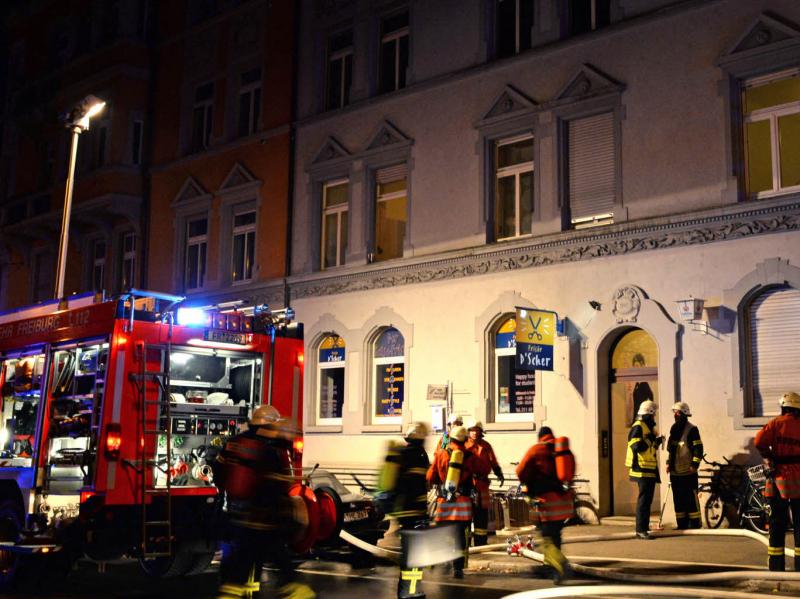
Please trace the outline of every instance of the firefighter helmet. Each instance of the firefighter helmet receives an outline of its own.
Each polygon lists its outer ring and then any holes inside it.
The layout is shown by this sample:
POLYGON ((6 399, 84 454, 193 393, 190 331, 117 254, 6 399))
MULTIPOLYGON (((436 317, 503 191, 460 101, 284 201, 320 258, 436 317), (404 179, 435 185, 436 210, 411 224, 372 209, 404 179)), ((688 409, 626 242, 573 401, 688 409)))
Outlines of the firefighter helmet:
POLYGON ((404 436, 405 440, 424 440, 428 436, 429 432, 429 428, 427 424, 423 422, 414 422, 409 425, 404 436))
POLYGON ((468 437, 468 433, 466 428, 462 426, 457 426, 450 432, 450 437, 455 440, 464 443, 468 437))
POLYGON ((475 419, 471 419, 467 424, 467 431, 478 430, 484 433, 484 427, 482 422, 475 419))
POLYGON ((638 416, 651 415, 655 415, 657 411, 657 405, 654 401, 650 400, 646 400, 640 405, 637 414, 638 416))
POLYGON ((688 404, 684 402, 676 402, 672 408, 673 412, 680 412, 687 416, 692 416, 690 408, 688 404))
POLYGON ((250 420, 250 424, 256 426, 261 426, 277 422, 280 418, 280 413, 273 405, 261 405, 254 410, 250 420))
POLYGON ((452 414, 448 417, 447 424, 451 426, 455 425, 459 426, 463 425, 463 419, 461 415, 456 414, 452 414))
POLYGON ((783 394, 780 399, 780 406, 783 407, 798 409, 800 410, 800 394, 791 391, 783 394))

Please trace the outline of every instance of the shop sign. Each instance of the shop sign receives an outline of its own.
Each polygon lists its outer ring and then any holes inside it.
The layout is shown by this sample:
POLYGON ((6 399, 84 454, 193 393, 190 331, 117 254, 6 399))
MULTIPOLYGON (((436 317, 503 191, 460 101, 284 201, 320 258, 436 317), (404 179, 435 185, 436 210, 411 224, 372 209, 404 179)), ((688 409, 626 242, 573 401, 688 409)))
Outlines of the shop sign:
POLYGON ((448 397, 448 384, 428 384, 427 389, 427 401, 435 401, 446 402, 448 397))
POLYGON ((537 370, 552 371, 554 363, 553 348, 558 318, 556 312, 545 310, 537 310, 526 308, 516 307, 516 370, 530 371, 537 370))

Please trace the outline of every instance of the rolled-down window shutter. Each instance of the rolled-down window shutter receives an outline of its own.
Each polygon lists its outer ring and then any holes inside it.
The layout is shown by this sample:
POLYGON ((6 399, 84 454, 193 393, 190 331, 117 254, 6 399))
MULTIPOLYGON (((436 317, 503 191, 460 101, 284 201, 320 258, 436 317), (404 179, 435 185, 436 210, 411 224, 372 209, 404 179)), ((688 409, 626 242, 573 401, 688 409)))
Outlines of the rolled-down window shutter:
POLYGON ((378 169, 375 174, 375 181, 379 184, 395 181, 406 178, 407 172, 407 168, 405 163, 400 164, 389 167, 378 169))
POLYGON ((766 291, 752 301, 749 311, 750 354, 752 381, 753 416, 772 416, 780 413, 779 398, 784 392, 800 390, 800 303, 800 290, 789 287, 778 287, 766 291))
POLYGON ((568 176, 570 216, 573 222, 613 213, 616 191, 616 158, 613 113, 609 112, 589 117, 568 121, 568 176))

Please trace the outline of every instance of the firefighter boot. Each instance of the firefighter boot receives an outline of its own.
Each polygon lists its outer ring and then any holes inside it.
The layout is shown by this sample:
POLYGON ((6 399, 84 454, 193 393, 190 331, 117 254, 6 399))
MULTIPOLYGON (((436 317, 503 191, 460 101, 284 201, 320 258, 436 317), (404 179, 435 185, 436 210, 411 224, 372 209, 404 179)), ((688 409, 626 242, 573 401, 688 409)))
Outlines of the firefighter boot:
POLYGON ((566 558, 559 548, 555 545, 549 537, 543 537, 542 542, 542 553, 544 557, 544 564, 552 568, 554 582, 559 583, 570 577, 570 570, 568 562, 566 558))
POLYGON ((421 587, 422 575, 422 570, 418 568, 413 568, 400 571, 400 579, 398 583, 398 591, 397 595, 398 599, 424 599, 425 595, 422 591, 421 587))
POLYGON ((279 590, 278 596, 282 599, 316 599, 317 595, 310 587, 304 584, 295 582, 291 582, 282 586, 279 590))
POLYGON ((785 571, 785 556, 784 547, 775 547, 770 545, 768 548, 768 569, 771 571, 785 571))
POLYGON ((246 599, 252 599, 258 595, 260 591, 260 581, 256 580, 256 570, 254 566, 251 570, 247 581, 244 586, 244 593, 242 596, 246 599))

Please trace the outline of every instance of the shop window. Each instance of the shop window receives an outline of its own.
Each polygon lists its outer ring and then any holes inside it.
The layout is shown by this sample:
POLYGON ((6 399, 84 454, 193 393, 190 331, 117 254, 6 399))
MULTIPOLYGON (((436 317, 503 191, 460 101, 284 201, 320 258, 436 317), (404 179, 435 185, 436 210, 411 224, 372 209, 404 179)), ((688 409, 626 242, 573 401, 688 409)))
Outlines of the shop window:
POLYGON ((204 150, 209 145, 212 128, 214 83, 207 83, 196 88, 194 98, 192 114, 191 145, 190 149, 194 152, 204 150))
POLYGON ((573 228, 579 228, 612 223, 616 198, 617 152, 614 129, 614 112, 605 112, 593 116, 569 120, 566 125, 567 145, 567 190, 570 222, 573 228))
POLYGON ((534 19, 534 0, 496 0, 496 10, 495 14, 496 28, 496 41, 497 57, 500 58, 514 55, 531 48, 534 19))
POLYGON ((532 419, 536 388, 536 372, 516 370, 516 346, 515 342, 516 326, 516 319, 514 315, 508 315, 499 322, 491 337, 492 382, 491 386, 495 422, 511 422, 532 419))
POLYGON ((743 333, 745 341, 745 355, 746 383, 745 396, 747 417, 772 416, 780 413, 778 399, 787 391, 800 389, 800 346, 796 341, 800 332, 800 289, 785 285, 770 287, 752 299, 744 311, 743 333))
POLYGON ((238 132, 239 136, 247 136, 257 131, 260 116, 261 102, 261 68, 254 68, 242 74, 240 80, 239 103, 239 115, 238 132))
POLYGON ((346 353, 345 342, 339 335, 332 333, 325 336, 319 345, 317 366, 318 370, 317 424, 321 425, 332 424, 341 424, 345 389, 346 353))
POLYGON ((405 12, 384 19, 381 24, 380 66, 379 77, 379 93, 385 93, 401 89, 406 86, 406 74, 409 58, 409 14, 405 12))
POLYGON ((347 179, 328 182, 323 185, 322 218, 322 269, 345 265, 345 254, 348 238, 348 217, 349 183, 347 179))
POLYGON ((350 90, 352 83, 353 53, 353 35, 351 30, 330 37, 328 44, 326 108, 330 110, 344 107, 350 103, 350 90))
POLYGON ((533 137, 528 135, 499 141, 496 146, 495 153, 495 225, 494 238, 500 240, 529 235, 531 231, 534 201, 534 182, 533 137))
POLYGON ((253 278, 255 251, 256 211, 247 211, 234 214, 233 220, 232 243, 232 259, 231 280, 235 282, 248 281, 253 278))
POLYGON ((375 176, 376 191, 375 200, 375 228, 374 261, 383 261, 403 256, 407 218, 407 194, 406 165, 402 164, 394 167, 379 169, 375 176))
POLYGON ((205 282, 208 239, 208 219, 204 217, 187 220, 186 226, 186 240, 185 257, 186 261, 184 275, 184 286, 186 290, 194 290, 202 288, 205 282))
POLYGON ((35 438, 37 430, 38 411, 41 401, 45 358, 44 354, 31 354, 5 359, 0 365, 0 452, 0 458, 10 461, 9 466, 16 467, 31 467, 34 449, 37 445, 35 438))
POLYGON ((765 197, 800 190, 800 70, 795 70, 749 80, 744 83, 742 94, 744 153, 746 165, 746 188, 748 196, 752 198, 765 197))
POLYGON ((405 364, 404 337, 397 329, 390 327, 381 331, 373 343, 372 364, 372 419, 375 424, 389 424, 401 422, 404 401, 405 379, 405 364))

